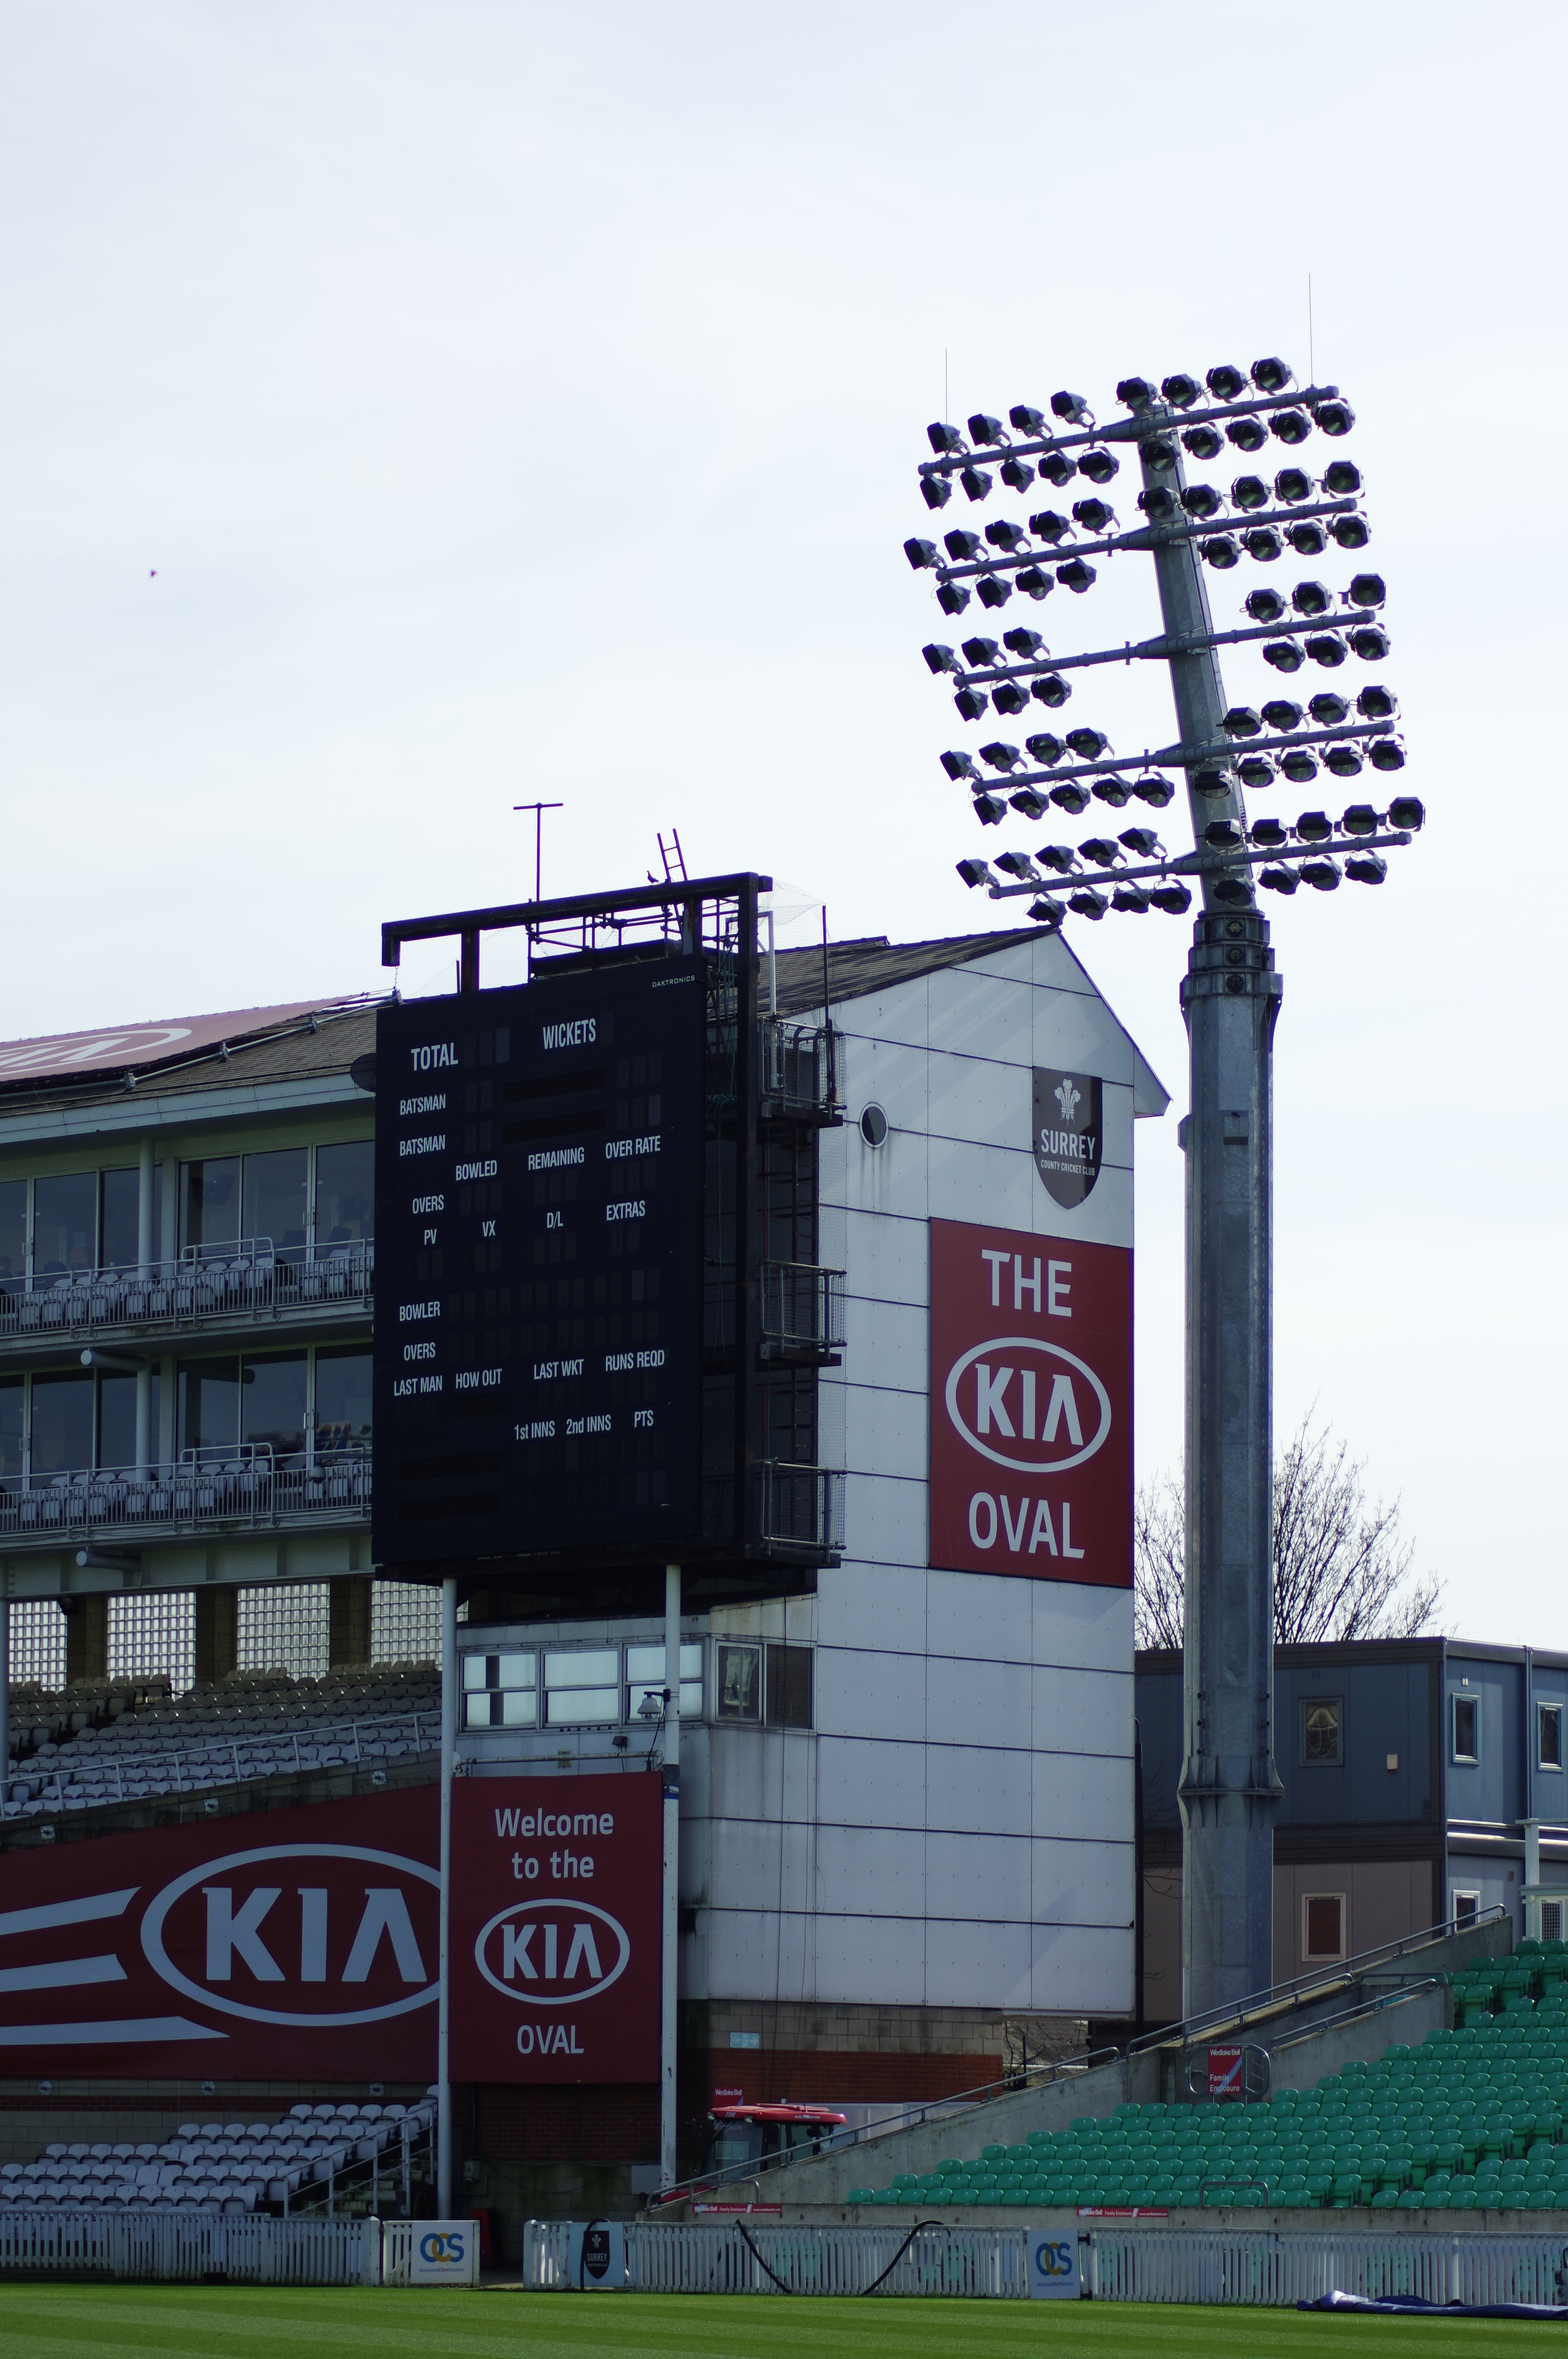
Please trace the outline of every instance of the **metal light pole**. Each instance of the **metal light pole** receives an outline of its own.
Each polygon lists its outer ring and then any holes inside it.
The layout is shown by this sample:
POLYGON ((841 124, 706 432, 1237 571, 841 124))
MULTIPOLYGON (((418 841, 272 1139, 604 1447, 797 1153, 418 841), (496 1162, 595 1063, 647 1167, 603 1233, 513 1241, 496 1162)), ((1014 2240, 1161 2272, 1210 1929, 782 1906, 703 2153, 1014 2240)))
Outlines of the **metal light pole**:
POLYGON ((1366 546, 1358 469, 1335 459, 1320 485, 1299 467, 1235 480, 1228 494, 1187 483, 1182 451, 1210 461, 1230 445, 1244 452, 1348 432, 1355 416, 1332 386, 1292 394, 1289 368, 1271 356, 1246 375, 1227 366, 1197 378, 1125 379, 1117 392, 1131 415, 1099 428, 1078 396, 1053 397, 1062 432, 1027 405, 1010 411, 1013 438, 988 415, 928 429, 935 458, 920 468, 927 506, 945 507, 956 479, 972 503, 989 497, 992 463, 1015 492, 1038 476, 1059 489, 1079 472, 1098 487, 1120 470, 1114 445, 1137 445, 1144 522, 1125 532, 1098 497, 1030 517, 945 535, 946 564, 930 540, 904 543, 912 566, 935 571, 944 613, 962 613, 973 592, 989 613, 1020 591, 1037 603, 1058 586, 1081 594, 1097 578, 1087 559, 1138 549, 1152 554, 1164 628, 1158 639, 1054 658, 1037 631, 1015 627, 1003 636, 924 649, 929 669, 954 678, 964 719, 1060 707, 1071 693, 1068 673, 1131 660, 1164 660, 1172 680, 1178 743, 1135 757, 1115 757, 1103 733, 1087 728, 1028 736, 1029 767, 1017 746, 999 742, 979 748, 993 782, 962 752, 942 756, 948 777, 969 785, 980 822, 1085 810, 1093 796, 1119 810, 1131 796, 1162 810, 1175 792, 1161 768, 1184 772, 1194 849, 1173 856, 1145 826, 1025 853, 958 863, 964 880, 1000 899, 1074 879, 1066 903, 1040 892, 1028 914, 1054 930, 1071 911, 1096 921, 1108 910, 1183 912, 1202 893, 1181 1001, 1189 1042, 1190 1114, 1180 1128, 1186 1157, 1186 1480, 1183 1944, 1184 2015, 1228 2005, 1272 1983, 1272 1824, 1281 1792, 1273 1745, 1271 1492, 1272 1043, 1282 988, 1254 888, 1336 890, 1343 877, 1380 884, 1384 848, 1408 843, 1425 816, 1414 797, 1281 821, 1248 820, 1242 789, 1332 777, 1398 772, 1405 763, 1392 694, 1373 685, 1350 702, 1336 693, 1228 707, 1217 649, 1255 642, 1275 672, 1382 658, 1390 642, 1373 616, 1385 596, 1380 576, 1360 572, 1338 599, 1315 580, 1247 599, 1248 625, 1217 629, 1202 564, 1228 571, 1243 552, 1261 561, 1366 546))

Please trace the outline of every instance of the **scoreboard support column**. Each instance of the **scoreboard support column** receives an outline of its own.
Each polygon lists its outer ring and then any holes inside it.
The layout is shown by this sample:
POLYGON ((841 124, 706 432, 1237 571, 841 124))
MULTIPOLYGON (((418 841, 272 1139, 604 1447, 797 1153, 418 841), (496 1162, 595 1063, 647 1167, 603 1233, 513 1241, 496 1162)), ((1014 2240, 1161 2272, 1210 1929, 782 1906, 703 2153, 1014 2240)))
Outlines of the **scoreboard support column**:
POLYGON ((663 1820, 662 1957, 660 2084, 660 2187, 672 2188, 677 2177, 676 2067, 678 2018, 678 1883, 680 1734, 681 1567, 668 1564, 665 1569, 665 1701, 662 1754, 663 1820))
POLYGON ((449 2062, 450 2042, 450 1940, 451 1810, 459 1701, 456 1632, 456 1579, 447 1578, 441 1584, 441 1758, 440 1762, 438 2094, 438 2190, 439 2217, 453 2218, 454 2170, 452 2103, 449 2062))

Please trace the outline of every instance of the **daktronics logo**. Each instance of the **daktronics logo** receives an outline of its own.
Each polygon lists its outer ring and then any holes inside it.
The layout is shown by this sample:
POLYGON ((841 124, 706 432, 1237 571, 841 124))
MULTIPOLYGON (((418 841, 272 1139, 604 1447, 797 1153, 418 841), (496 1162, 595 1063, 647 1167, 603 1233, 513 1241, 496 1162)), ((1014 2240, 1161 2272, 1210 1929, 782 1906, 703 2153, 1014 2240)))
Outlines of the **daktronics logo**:
POLYGON ((603 1908, 568 1898, 542 1897, 516 1903, 493 1916, 481 1930, 473 1951, 480 1972, 492 1987, 522 2004, 554 2009, 597 1997, 617 1982, 630 1962, 633 1943, 622 1924, 603 1908))
POLYGON ((945 1389, 946 1414, 968 1447, 995 1464, 1028 1474, 1064 1473, 1093 1458, 1111 1433, 1112 1409, 1106 1386, 1086 1362, 1054 1344, 1035 1337, 1011 1335, 972 1345, 950 1368, 945 1389))
POLYGON ((150 1901, 141 1921, 141 1944, 147 1962, 161 1980, 206 2008, 254 2024, 297 2029, 330 2029, 385 2021, 434 2003, 437 1996, 438 1871, 400 1854, 349 1844, 297 1843, 260 1847, 202 1862, 165 1886, 150 1901))

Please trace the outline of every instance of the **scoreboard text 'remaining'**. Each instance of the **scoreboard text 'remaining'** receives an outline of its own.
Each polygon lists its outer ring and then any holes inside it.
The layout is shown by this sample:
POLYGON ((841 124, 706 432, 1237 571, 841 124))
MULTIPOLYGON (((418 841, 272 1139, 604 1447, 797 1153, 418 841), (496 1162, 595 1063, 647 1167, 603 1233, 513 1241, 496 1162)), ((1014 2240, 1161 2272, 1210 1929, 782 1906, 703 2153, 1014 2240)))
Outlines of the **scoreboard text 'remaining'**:
POLYGON ((704 1009, 700 966, 669 958, 653 965, 576 973, 510 989, 395 1004, 380 1010, 377 1037, 374 1553, 381 1563, 678 1541, 697 1534, 700 1519, 704 1009))

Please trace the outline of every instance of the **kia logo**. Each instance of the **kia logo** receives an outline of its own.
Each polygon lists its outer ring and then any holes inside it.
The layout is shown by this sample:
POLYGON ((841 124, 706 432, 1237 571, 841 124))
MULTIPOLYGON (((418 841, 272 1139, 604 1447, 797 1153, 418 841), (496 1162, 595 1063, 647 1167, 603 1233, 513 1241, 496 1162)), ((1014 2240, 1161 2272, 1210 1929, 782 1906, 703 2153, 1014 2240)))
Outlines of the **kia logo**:
POLYGON ((495 1990, 524 2004, 557 2008, 564 2003, 595 1998, 618 1980, 630 1960, 631 1943, 627 1932, 607 1910, 572 1899, 542 1898, 516 1903, 492 1918, 477 1938, 474 1955, 481 1973, 495 1990))
POLYGON ((1111 1429, 1111 1406, 1104 1383, 1084 1362, 1059 1346, 1033 1337, 1011 1336, 978 1343, 951 1367, 944 1393, 948 1417, 967 1443, 979 1454, 999 1465, 1027 1474, 1060 1474, 1084 1463, 1102 1447, 1111 1429))
POLYGON ((329 2028, 385 2020, 434 2002, 437 1996, 436 1869, 400 1854, 352 1845, 301 1843, 258 1848, 204 1862, 166 1886, 147 1908, 141 1928, 142 1947, 154 1971, 175 1989, 209 2008, 253 2022, 304 2028, 329 2028), (189 1966, 200 1966, 200 1977, 173 1962, 170 1948, 189 1966))

